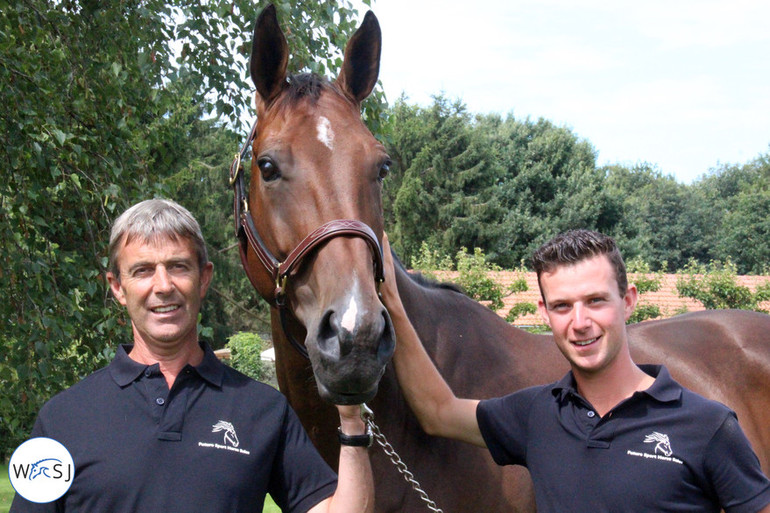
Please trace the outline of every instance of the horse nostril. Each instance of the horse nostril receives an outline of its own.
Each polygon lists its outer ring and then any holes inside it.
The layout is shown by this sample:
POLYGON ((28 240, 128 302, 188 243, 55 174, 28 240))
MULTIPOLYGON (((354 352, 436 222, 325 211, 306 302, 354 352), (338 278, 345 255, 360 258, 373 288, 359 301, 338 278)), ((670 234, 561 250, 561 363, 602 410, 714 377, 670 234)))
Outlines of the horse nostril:
POLYGON ((341 355, 340 352, 339 331, 334 319, 334 310, 328 310, 324 315, 321 320, 319 327, 317 342, 319 351, 328 358, 339 359, 341 355))
POLYGON ((339 361, 352 353, 356 354, 358 358, 374 358, 379 365, 385 366, 393 355, 396 341, 391 319, 384 307, 380 312, 370 312, 374 315, 358 316, 352 326, 345 326, 345 320, 332 309, 327 310, 319 322, 316 341, 318 350, 322 357, 328 361, 339 361))
POLYGON ((382 314, 384 320, 382 333, 380 338, 380 342, 377 349, 377 357, 379 362, 383 365, 387 364, 391 358, 395 349, 395 335, 391 320, 387 310, 383 309, 382 314))

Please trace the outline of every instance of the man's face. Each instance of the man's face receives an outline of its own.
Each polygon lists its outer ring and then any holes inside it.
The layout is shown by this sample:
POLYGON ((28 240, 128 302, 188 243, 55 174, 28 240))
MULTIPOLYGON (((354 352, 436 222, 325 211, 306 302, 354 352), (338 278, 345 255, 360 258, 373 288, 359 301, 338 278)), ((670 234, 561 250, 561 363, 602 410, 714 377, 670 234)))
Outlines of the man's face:
POLYGON ((574 371, 594 374, 603 370, 614 362, 617 355, 627 343, 625 325, 635 306, 637 297, 635 286, 630 285, 624 297, 621 297, 613 267, 606 255, 599 255, 572 265, 557 267, 552 273, 541 273, 540 284, 545 301, 541 299, 538 306, 542 317, 551 328, 558 347, 570 363, 574 371))
POLYGON ((192 241, 180 238, 175 241, 167 237, 163 237, 150 243, 135 239, 120 248, 117 261, 120 274, 119 279, 111 273, 106 274, 114 296, 127 310, 132 322, 135 344, 142 344, 156 351, 166 352, 187 344, 197 344, 197 320, 201 304, 211 280, 214 266, 210 263, 200 270, 192 241))

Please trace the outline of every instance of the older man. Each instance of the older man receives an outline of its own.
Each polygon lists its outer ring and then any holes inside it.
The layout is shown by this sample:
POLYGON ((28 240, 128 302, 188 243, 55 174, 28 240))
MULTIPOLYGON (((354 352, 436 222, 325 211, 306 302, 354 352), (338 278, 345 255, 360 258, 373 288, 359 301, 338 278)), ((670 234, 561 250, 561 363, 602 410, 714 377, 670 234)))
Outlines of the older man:
POLYGON ((322 461, 284 397, 271 387, 257 382, 220 363, 209 346, 197 339, 197 318, 213 274, 199 225, 189 212, 172 201, 153 199, 132 206, 116 220, 111 233, 107 279, 115 299, 127 309, 133 332, 133 344, 119 347, 112 363, 50 400, 40 411, 32 435, 53 438, 65 446, 73 457, 76 475, 67 493, 54 503, 34 504, 17 495, 10 511, 123 512, 261 512, 266 494, 270 494, 284 512, 369 512, 373 510, 373 483, 367 449, 359 441, 367 435, 357 407, 339 406, 342 443, 338 476, 322 461))

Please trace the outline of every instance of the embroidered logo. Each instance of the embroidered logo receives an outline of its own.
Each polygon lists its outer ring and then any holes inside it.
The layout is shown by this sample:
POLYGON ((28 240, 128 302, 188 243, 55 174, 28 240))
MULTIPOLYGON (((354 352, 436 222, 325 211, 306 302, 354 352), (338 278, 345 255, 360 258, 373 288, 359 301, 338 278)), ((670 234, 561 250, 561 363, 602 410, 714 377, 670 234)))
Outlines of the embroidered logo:
POLYGON ((669 458, 673 453, 668 435, 657 432, 653 432, 653 433, 646 436, 644 440, 645 443, 655 443, 655 454, 660 453, 669 458))
POLYGON ((655 431, 645 436, 643 442, 646 444, 655 444, 652 452, 643 452, 628 450, 625 453, 630 456, 674 463, 679 464, 683 464, 682 460, 673 456, 673 451, 669 436, 666 434, 655 431))
POLYGON ((216 449, 229 451, 245 455, 249 455, 251 451, 238 447, 240 446, 240 442, 233 424, 227 421, 220 420, 212 426, 212 433, 223 433, 223 441, 221 444, 201 441, 197 442, 199 447, 216 449))
POLYGON ((237 448, 239 445, 239 441, 234 427, 232 423, 220 420, 213 427, 212 432, 217 432, 224 431, 224 443, 237 448))

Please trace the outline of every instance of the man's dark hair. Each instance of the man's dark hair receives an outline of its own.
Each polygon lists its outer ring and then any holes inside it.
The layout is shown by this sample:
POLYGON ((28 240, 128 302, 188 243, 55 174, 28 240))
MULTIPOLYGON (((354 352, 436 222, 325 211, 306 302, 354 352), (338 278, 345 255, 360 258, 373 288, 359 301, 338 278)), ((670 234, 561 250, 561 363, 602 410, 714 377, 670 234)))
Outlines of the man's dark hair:
POLYGON ((617 282, 621 297, 625 296, 628 286, 626 268, 622 257, 614 239, 598 232, 584 229, 569 230, 558 235, 538 248, 533 255, 531 261, 533 268, 536 272, 539 285, 542 273, 549 273, 555 271, 557 267, 573 265, 590 258, 601 255, 606 255, 614 269, 617 282))

